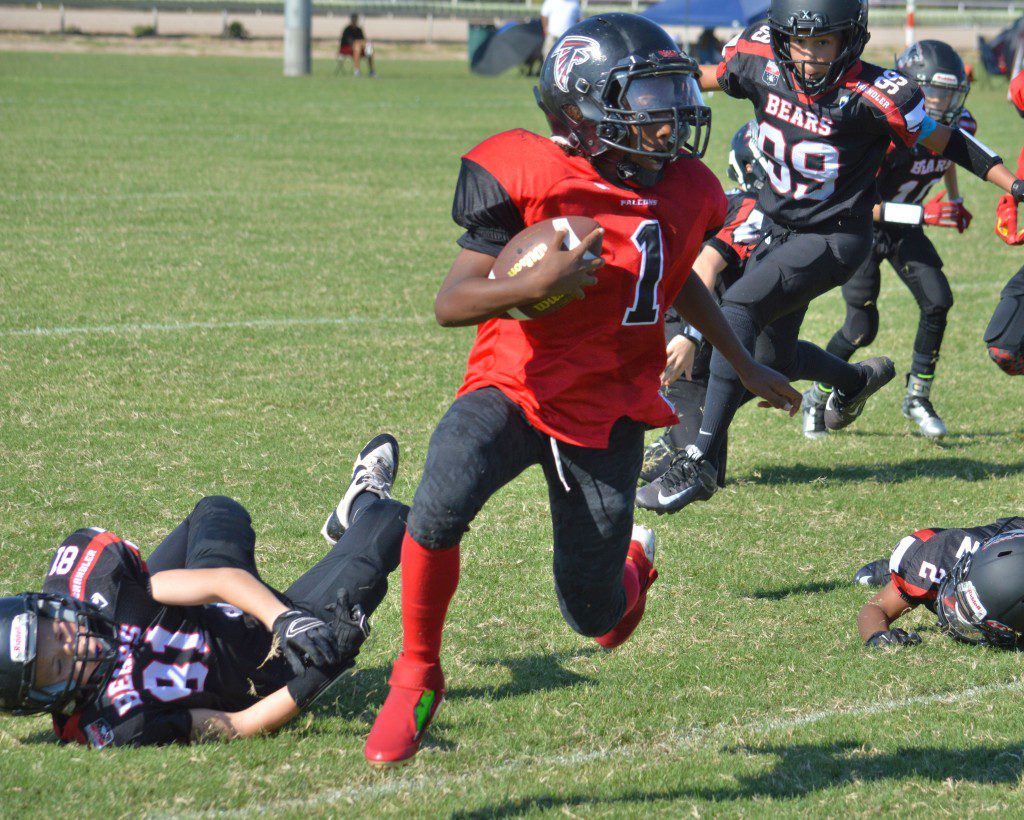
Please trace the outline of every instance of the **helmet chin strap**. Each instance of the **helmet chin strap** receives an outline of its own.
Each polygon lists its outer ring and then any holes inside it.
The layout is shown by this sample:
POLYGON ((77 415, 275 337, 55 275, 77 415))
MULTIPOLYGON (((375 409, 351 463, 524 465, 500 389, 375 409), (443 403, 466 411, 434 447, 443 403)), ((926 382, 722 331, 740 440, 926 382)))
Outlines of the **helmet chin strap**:
POLYGON ((632 188, 647 188, 656 185, 664 176, 666 163, 662 163, 656 171, 643 167, 626 155, 613 158, 602 156, 594 158, 595 165, 603 177, 617 184, 622 183, 632 188))

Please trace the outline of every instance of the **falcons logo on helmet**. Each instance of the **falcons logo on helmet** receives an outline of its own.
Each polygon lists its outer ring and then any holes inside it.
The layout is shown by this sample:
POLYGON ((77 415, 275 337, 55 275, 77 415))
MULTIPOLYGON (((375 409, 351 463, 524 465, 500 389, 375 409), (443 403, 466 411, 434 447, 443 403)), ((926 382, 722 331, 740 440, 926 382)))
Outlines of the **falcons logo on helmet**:
POLYGON ((565 38, 558 44, 553 57, 553 73, 556 86, 563 92, 568 92, 569 77, 572 70, 577 66, 601 56, 600 47, 597 41, 591 38, 582 36, 570 36, 565 38))

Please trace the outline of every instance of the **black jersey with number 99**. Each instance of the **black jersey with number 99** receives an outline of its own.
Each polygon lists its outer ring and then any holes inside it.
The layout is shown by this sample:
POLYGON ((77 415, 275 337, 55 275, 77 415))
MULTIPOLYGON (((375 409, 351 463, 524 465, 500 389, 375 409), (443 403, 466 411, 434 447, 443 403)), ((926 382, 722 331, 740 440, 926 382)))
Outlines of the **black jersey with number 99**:
POLYGON ((720 87, 731 96, 752 101, 758 126, 757 144, 767 163, 769 182, 760 192, 759 207, 771 219, 785 226, 808 227, 846 216, 865 217, 877 200, 875 178, 890 142, 914 146, 926 116, 923 96, 917 84, 897 72, 857 60, 834 89, 812 98, 791 88, 773 58, 768 25, 755 24, 726 44, 717 74, 720 87))

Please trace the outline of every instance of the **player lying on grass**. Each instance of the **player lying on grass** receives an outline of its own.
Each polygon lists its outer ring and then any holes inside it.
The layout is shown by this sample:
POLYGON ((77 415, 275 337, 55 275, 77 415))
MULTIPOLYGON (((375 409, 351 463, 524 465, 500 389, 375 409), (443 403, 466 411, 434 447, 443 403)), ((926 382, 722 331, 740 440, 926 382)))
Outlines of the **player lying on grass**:
POLYGON ((940 627, 955 639, 970 643, 983 643, 1004 648, 1019 646, 1024 634, 1024 517, 999 519, 991 524, 960 529, 933 528, 918 531, 900 540, 888 561, 882 559, 862 567, 855 576, 855 581, 866 586, 885 586, 858 611, 857 626, 860 636, 868 646, 879 647, 915 645, 921 642, 919 635, 892 626, 902 615, 922 604, 937 616, 940 627))
MULTIPOLYGON (((823 413, 826 428, 840 430, 858 418, 868 398, 896 375, 892 361, 884 356, 853 365, 814 346, 796 347, 800 327, 810 301, 847 281, 868 256, 873 246, 872 210, 877 198, 875 178, 889 144, 922 145, 1010 193, 1016 202, 1024 198, 1024 180, 1018 180, 997 155, 969 134, 937 122, 926 113, 924 97, 917 83, 893 70, 865 63, 859 58, 868 39, 867 4, 859 0, 771 0, 767 22, 752 25, 725 46, 721 64, 701 67, 701 87, 752 101, 758 123, 759 148, 769 163, 768 181, 759 195, 759 208, 771 219, 774 227, 747 264, 743 277, 724 293, 722 311, 747 350, 765 330, 771 334, 776 352, 771 365, 791 379, 809 379, 834 386, 823 413)), ((658 512, 674 512, 695 501, 706 500, 717 490, 717 461, 724 436, 744 395, 743 385, 729 362, 716 353, 712 358, 707 400, 699 434, 660 480, 655 502, 642 505, 658 512)))
MULTIPOLYGON (((878 299, 881 285, 881 262, 886 259, 913 295, 919 307, 919 318, 902 411, 904 416, 915 423, 924 436, 937 440, 947 433, 946 425, 933 406, 931 396, 940 349, 953 299, 941 258, 922 227, 933 226, 966 230, 972 218, 959 197, 956 168, 952 160, 939 156, 922 144, 890 143, 876 180, 880 202, 874 206, 874 237, 872 251, 841 289, 846 305, 846 320, 829 342, 826 351, 845 360, 874 341, 879 327, 878 299), (933 187, 942 178, 947 189, 925 201, 933 187)), ((970 85, 964 63, 953 48, 941 41, 925 40, 908 47, 896 60, 896 70, 921 85, 926 113, 937 122, 974 135, 977 124, 964 106, 970 85)), ((804 394, 803 409, 803 435, 814 440, 828 434, 823 415, 831 386, 816 383, 804 394)))
MULTIPOLYGON (((990 356, 999 368, 1009 375, 1024 375, 1024 266, 1007 283, 1000 295, 1000 299, 984 335, 985 342, 990 356)), ((1017 230, 1017 204, 1011 197, 1005 196, 1000 199, 997 209, 996 233, 1009 245, 1024 245, 1024 230, 1017 230)), ((1018 113, 1024 118, 1024 71, 1014 77, 1010 85, 1010 97, 1018 113)), ((1024 176, 1024 148, 1022 148, 1018 161, 1017 173, 1024 176)))
POLYGON ((537 96, 557 138, 515 129, 489 138, 463 157, 452 213, 464 230, 460 251, 434 302, 437 319, 446 327, 479 325, 462 388, 432 435, 402 548, 403 648, 390 677, 390 691, 366 742, 365 755, 373 764, 397 764, 415 755, 447 685, 439 662, 443 625, 458 583, 461 539, 490 496, 529 467, 540 464, 547 484, 553 529, 553 571, 559 607, 569 627, 609 649, 627 641, 645 613, 647 591, 655 578, 653 532, 633 523, 633 509, 646 429, 674 424, 677 419, 658 392, 665 361, 663 314, 671 304, 733 363, 747 389, 773 405, 796 412, 800 396, 779 374, 757 363, 739 344, 705 286, 690 271, 704 238, 722 224, 727 209, 721 186, 699 159, 706 147, 710 118, 696 85, 697 66, 658 25, 634 14, 607 14, 589 18, 568 30, 549 53, 541 72, 537 96), (601 224, 574 251, 561 251, 557 241, 538 263, 514 277, 489 278, 497 255, 523 228, 563 215, 589 216, 601 224), (577 298, 556 312, 528 322, 502 318, 506 311, 564 293, 577 298), (601 238, 603 260, 586 261, 583 254, 601 238))
POLYGON ((82 528, 63 541, 53 558, 42 592, 0 598, 0 710, 16 714, 51 713, 58 738, 95 747, 157 745, 214 738, 234 739, 276 730, 309 705, 337 677, 350 667, 369 631, 367 619, 387 593, 387 576, 398 564, 407 507, 391 499, 390 490, 398 464, 398 446, 391 436, 384 434, 372 440, 360 454, 348 489, 323 528, 332 549, 282 594, 260 581, 255 562, 255 537, 247 511, 230 497, 204 497, 187 517, 144 561, 135 545, 99 528, 82 528))

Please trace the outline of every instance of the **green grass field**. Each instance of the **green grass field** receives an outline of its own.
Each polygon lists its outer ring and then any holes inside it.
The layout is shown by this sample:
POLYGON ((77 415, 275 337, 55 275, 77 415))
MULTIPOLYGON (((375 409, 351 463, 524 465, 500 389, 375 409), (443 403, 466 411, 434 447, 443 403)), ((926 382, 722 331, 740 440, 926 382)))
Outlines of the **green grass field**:
MULTIPOLYGON (((989 364, 980 338, 1003 284, 1021 260, 992 234, 995 193, 961 176, 975 221, 967 235, 933 230, 957 296, 934 394, 952 432, 941 447, 920 439, 900 414, 901 387, 890 385, 851 430, 812 444, 781 413, 744 409, 734 425, 728 491, 673 518, 640 517, 658 532, 661 576, 635 639, 609 656, 563 626, 550 578, 550 529, 543 476, 535 469, 494 497, 463 544, 463 579, 449 618, 445 654, 450 697, 414 767, 382 774, 366 768, 360 752, 400 642, 397 584, 376 615, 374 633, 337 703, 272 737, 223 745, 99 753, 54 745, 45 719, 0 720, 0 815, 262 813, 287 816, 404 814, 491 817, 518 815, 833 815, 1020 814, 1024 812, 1020 658, 956 645, 936 632, 927 613, 909 616, 925 643, 908 653, 868 653, 856 637, 853 619, 866 594, 849 583, 854 570, 920 526, 982 523, 1021 510, 1024 493, 1023 389, 989 364)), ((514 126, 543 127, 526 79, 476 79, 455 62, 389 62, 376 82, 335 79, 325 62, 309 80, 284 80, 279 60, 5 53, 0 62, 0 594, 38 587, 55 544, 81 525, 104 525, 150 549, 207 493, 231 493, 254 512, 263 576, 282 588, 322 554, 319 525, 346 482, 353 453, 379 429, 396 432, 404 447, 397 496, 411 499, 431 431, 459 384, 472 331, 440 329, 431 318, 434 292, 456 250, 449 208, 460 153, 492 133, 514 126)), ((889 271, 882 292, 883 328, 868 354, 891 354, 904 372, 917 320, 913 298, 889 271)), ((971 93, 983 138, 1015 161, 1021 125, 996 83, 971 93)), ((715 94, 712 166, 724 172, 727 141, 750 107, 715 94)), ((838 293, 813 306, 803 335, 824 344, 843 316, 838 293)))

